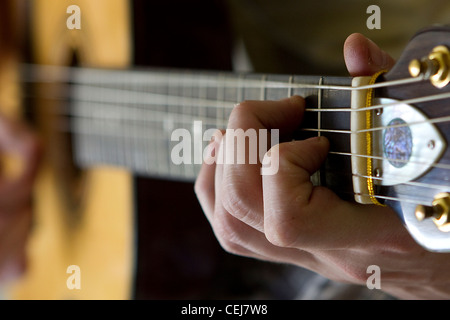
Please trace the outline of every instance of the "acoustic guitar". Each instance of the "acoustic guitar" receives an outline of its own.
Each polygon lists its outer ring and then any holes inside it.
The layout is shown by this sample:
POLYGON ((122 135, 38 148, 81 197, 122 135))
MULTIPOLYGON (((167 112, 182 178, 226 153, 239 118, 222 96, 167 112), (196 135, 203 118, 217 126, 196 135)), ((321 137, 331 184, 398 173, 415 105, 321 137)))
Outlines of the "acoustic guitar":
MULTIPOLYGON (((187 67, 217 70, 231 69, 230 48, 224 16, 216 2, 200 1, 194 5, 179 3, 180 9, 170 15, 175 21, 168 21, 157 15, 147 18, 154 12, 169 12, 171 3, 150 3, 144 0, 84 1, 61 2, 52 0, 24 1, 11 0, 0 2, 1 24, 1 35, 5 37, 8 50, 1 49, 1 104, 3 113, 14 118, 26 118, 38 129, 46 150, 34 197, 34 227, 29 241, 27 274, 6 289, 0 290, 9 299, 91 299, 228 297, 227 291, 244 295, 261 285, 248 282, 240 269, 266 268, 273 270, 272 266, 227 255, 217 243, 194 195, 192 183, 164 179, 161 174, 149 179, 127 169, 104 165, 81 169, 74 161, 74 137, 70 122, 72 116, 63 110, 71 105, 67 83, 59 82, 36 73, 34 67, 24 66, 23 61, 37 65, 92 67, 120 70, 130 68, 131 64, 187 67), (178 47, 155 33, 149 45, 147 30, 163 30, 178 35, 186 13, 197 20, 197 29, 206 30, 195 36, 185 26, 186 35, 176 43, 183 45, 183 41, 199 44, 180 53, 175 51, 178 47), (74 13, 68 8, 74 5, 80 7, 81 29, 70 29, 67 24, 74 13), (221 50, 212 50, 209 45, 201 45, 212 37, 221 39, 221 50), (74 283, 68 283, 77 271, 81 272, 81 288, 68 288, 74 283), (211 13, 214 18, 203 22, 205 11, 211 13), (227 279, 230 272, 236 280, 227 279), (174 193, 179 201, 172 201, 174 193)), ((68 68, 55 68, 56 74, 68 68)))
POLYGON ((93 1, 71 1, 84 9, 82 30, 65 29, 67 3, 63 1, 40 0, 33 2, 32 16, 33 64, 19 65, 28 101, 32 101, 36 121, 47 147, 47 154, 36 188, 35 201, 36 221, 29 247, 29 271, 9 290, 11 298, 102 298, 125 299, 131 297, 140 253, 136 248, 132 174, 154 177, 164 180, 194 181, 201 165, 194 151, 203 150, 207 143, 202 134, 209 129, 225 127, 234 104, 246 100, 278 99, 294 95, 305 96, 307 101, 306 119, 298 132, 299 140, 316 134, 327 136, 331 143, 331 150, 323 167, 311 177, 314 184, 328 186, 345 200, 392 207, 416 241, 431 251, 450 252, 450 184, 449 117, 448 113, 450 53, 447 48, 450 44, 449 28, 433 27, 416 34, 393 69, 386 73, 369 77, 350 78, 319 76, 268 75, 152 68, 128 68, 131 55, 129 9, 128 2, 120 0, 94 1, 102 10, 94 10, 93 1), (68 288, 68 266, 78 266, 82 275, 82 287, 79 291, 68 288), (174 129, 185 129, 193 138, 191 147, 179 152, 180 140, 173 137, 174 129), (73 49, 78 53, 78 67, 70 66, 73 49))

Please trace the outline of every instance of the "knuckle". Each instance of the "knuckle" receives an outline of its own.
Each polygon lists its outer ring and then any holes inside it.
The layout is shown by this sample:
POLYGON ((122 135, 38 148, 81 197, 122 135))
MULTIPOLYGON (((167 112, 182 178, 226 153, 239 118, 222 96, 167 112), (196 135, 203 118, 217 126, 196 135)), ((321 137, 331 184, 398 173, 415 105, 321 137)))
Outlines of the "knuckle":
POLYGON ((229 215, 224 213, 220 219, 216 219, 215 226, 215 233, 218 240, 223 249, 227 252, 234 254, 243 254, 243 249, 240 230, 238 222, 229 215))
POLYGON ((284 142, 286 143, 281 143, 273 147, 272 149, 277 150, 275 151, 279 153, 279 157, 283 159, 290 159, 291 153, 291 149, 294 145, 294 142, 284 142))
POLYGON ((219 242, 222 248, 228 253, 236 255, 243 255, 244 253, 241 246, 238 244, 228 239, 220 239, 219 242))
POLYGON ((306 209, 298 207, 293 208, 289 202, 270 209, 266 209, 264 214, 267 218, 265 219, 264 228, 267 240, 273 244, 280 247, 303 248, 312 248, 317 246, 317 236, 318 232, 317 225, 317 221, 311 213, 306 209))
POLYGON ((275 153, 277 156, 277 158, 280 158, 280 149, 282 148, 281 145, 283 144, 276 144, 272 146, 271 146, 268 151, 264 154, 263 161, 263 163, 267 163, 269 162, 268 159, 271 159, 275 153))
POLYGON ((265 226, 265 232, 267 240, 274 245, 280 247, 293 247, 298 241, 299 233, 300 235, 299 229, 290 224, 286 223, 279 222, 275 222, 265 226))
POLYGON ((300 152, 293 152, 293 148, 296 148, 295 142, 287 142, 279 144, 276 150, 278 153, 279 161, 280 165, 280 169, 290 170, 293 166, 298 167, 303 167, 304 159, 305 155, 300 152))
POLYGON ((357 284, 365 284, 368 278, 367 268, 361 267, 356 267, 351 264, 345 264, 344 273, 349 282, 357 284))
POLYGON ((344 254, 337 257, 329 256, 330 262, 330 267, 333 267, 334 271, 331 279, 336 281, 341 282, 356 284, 365 284, 372 273, 367 271, 370 264, 366 260, 362 260, 358 262, 352 259, 345 259, 344 254))
POLYGON ((240 220, 245 220, 251 216, 252 208, 252 203, 248 194, 248 187, 247 189, 236 181, 233 185, 223 190, 222 204, 226 211, 236 218, 240 220))
POLYGON ((288 173, 293 170, 292 169, 297 163, 297 157, 302 155, 293 155, 292 149, 295 145, 294 146, 294 142, 284 142, 286 143, 281 143, 277 145, 276 145, 270 149, 271 154, 275 153, 276 152, 278 156, 279 165, 279 169, 282 172, 288 173))
POLYGON ((208 187, 207 181, 204 179, 197 179, 195 182, 194 187, 194 191, 196 195, 202 195, 208 192, 209 191, 207 185, 208 187))

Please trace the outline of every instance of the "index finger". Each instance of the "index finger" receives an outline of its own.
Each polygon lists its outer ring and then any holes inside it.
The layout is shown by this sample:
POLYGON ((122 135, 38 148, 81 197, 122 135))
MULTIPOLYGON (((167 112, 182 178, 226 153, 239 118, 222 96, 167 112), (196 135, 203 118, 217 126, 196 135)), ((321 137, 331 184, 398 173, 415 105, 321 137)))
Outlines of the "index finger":
POLYGON ((263 155, 269 146, 265 146, 266 150, 261 151, 262 146, 259 142, 265 134, 268 142, 271 129, 279 129, 281 138, 288 138, 296 128, 300 126, 304 110, 304 99, 298 96, 294 96, 280 101, 246 101, 236 106, 231 113, 226 135, 224 139, 225 157, 223 167, 223 187, 222 203, 225 209, 238 219, 258 230, 263 232, 263 208, 262 191, 261 160, 258 156, 263 155), (234 151, 238 155, 230 162, 225 156, 234 151), (237 139, 248 140, 243 149, 239 147, 237 139), (251 152, 256 152, 256 163, 251 162, 251 152), (245 159, 244 163, 237 163, 237 158, 245 159), (242 135, 234 134, 239 130, 242 135))

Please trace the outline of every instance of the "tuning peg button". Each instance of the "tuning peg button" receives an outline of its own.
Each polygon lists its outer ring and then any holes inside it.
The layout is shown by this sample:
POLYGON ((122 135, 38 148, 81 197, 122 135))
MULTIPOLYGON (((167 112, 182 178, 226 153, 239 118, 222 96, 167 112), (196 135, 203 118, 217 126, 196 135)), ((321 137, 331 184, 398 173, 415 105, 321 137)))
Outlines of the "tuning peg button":
POLYGON ((434 217, 438 216, 439 218, 441 214, 440 212, 436 212, 435 208, 433 206, 417 205, 415 212, 415 217, 416 215, 417 220, 422 221, 428 218, 434 217))
POLYGON ((420 222, 428 218, 432 218, 437 227, 442 231, 446 232, 450 232, 450 194, 445 192, 444 193, 440 193, 435 196, 431 206, 421 205, 416 206, 415 215, 420 222))
POLYGON ((415 59, 411 61, 408 68, 411 76, 416 77, 422 76, 426 79, 430 79, 431 83, 438 88, 442 88, 446 86, 450 81, 450 53, 446 46, 436 46, 429 55, 419 60, 415 59))

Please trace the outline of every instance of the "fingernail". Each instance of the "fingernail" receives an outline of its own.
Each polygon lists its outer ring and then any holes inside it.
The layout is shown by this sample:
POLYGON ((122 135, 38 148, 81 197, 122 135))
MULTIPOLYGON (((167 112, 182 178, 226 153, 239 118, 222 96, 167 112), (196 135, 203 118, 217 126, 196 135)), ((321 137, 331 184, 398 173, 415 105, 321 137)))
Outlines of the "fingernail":
POLYGON ((288 98, 291 102, 295 103, 299 103, 299 104, 303 102, 304 99, 300 96, 296 95, 294 95, 288 98))

